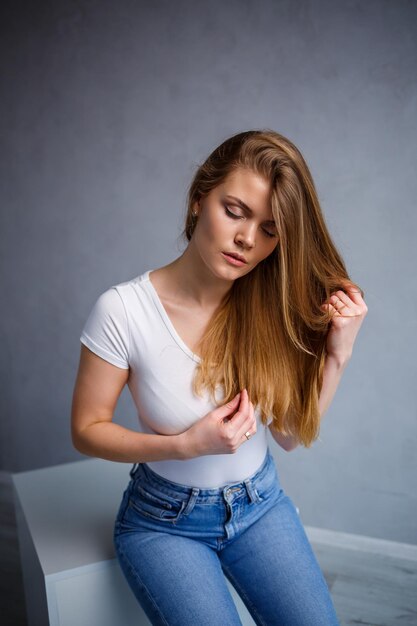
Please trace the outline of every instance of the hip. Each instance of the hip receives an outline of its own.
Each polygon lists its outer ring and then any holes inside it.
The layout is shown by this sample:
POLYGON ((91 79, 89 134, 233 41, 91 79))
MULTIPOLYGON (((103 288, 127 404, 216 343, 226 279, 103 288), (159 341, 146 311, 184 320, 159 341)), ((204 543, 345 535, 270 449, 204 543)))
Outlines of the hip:
POLYGON ((207 489, 177 483, 155 473, 144 463, 140 463, 130 471, 131 478, 122 498, 115 522, 115 536, 136 532, 153 530, 186 536, 205 541, 216 548, 245 531, 280 500, 285 500, 287 506, 295 507, 283 490, 273 456, 268 447, 264 460, 258 469, 244 480, 215 488, 207 489))

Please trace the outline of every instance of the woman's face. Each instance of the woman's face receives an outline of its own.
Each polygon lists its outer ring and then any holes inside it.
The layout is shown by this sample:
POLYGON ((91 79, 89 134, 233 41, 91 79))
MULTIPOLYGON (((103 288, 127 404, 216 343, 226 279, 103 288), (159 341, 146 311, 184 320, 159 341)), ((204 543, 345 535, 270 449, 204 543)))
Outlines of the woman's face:
POLYGON ((261 261, 271 254, 278 244, 278 237, 270 202, 270 185, 267 180, 250 170, 239 168, 231 173, 224 182, 194 205, 193 210, 198 212, 198 217, 192 240, 202 260, 215 275, 224 279, 234 280, 250 272, 261 261), (236 253, 244 258, 245 263, 235 264, 226 253, 236 253))

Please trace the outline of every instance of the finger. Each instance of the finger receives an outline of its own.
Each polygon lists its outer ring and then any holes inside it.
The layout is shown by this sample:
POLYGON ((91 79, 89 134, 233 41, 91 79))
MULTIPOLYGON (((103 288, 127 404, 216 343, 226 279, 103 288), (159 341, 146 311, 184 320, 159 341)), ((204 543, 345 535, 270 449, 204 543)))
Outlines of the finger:
POLYGON ((355 304, 361 306, 364 302, 361 293, 355 286, 351 285, 346 285, 346 289, 348 292, 350 297, 355 304))
POLYGON ((243 424, 242 428, 239 432, 239 440, 242 444, 243 443, 248 440, 256 434, 256 423, 253 422, 253 418, 251 417, 247 419, 245 424, 243 424))
POLYGON ((218 407, 216 409, 217 416, 222 419, 228 416, 239 407, 239 402, 241 394, 240 391, 234 398, 225 404, 218 407))
POLYGON ((324 304, 320 307, 323 309, 328 309, 328 313, 332 319, 335 315, 340 316, 340 315, 335 307, 331 304, 324 304))
POLYGON ((350 298, 344 291, 340 290, 339 290, 332 295, 334 295, 345 304, 348 306, 352 306, 354 304, 352 300, 350 298))
POLYGON ((241 432, 243 434, 248 431, 248 430, 252 432, 253 427, 254 411, 254 407, 252 402, 248 399, 248 409, 244 423, 242 423, 241 432))
MULTIPOLYGON (((348 296, 342 291, 337 292, 338 297, 346 303, 349 308, 349 313, 346 308, 342 310, 342 315, 348 316, 359 316, 362 312, 362 311, 366 306, 362 298, 361 297, 362 303, 357 304, 356 300, 348 296)), ((338 307, 339 312, 341 309, 341 307, 338 307)), ((350 295, 353 296, 352 292, 350 295)))
MULTIPOLYGON (((251 403, 251 419, 253 423, 255 420, 255 412, 253 403, 251 403)), ((256 422, 255 424, 252 426, 256 426, 256 422)))
POLYGON ((241 429, 247 418, 249 405, 248 394, 246 389, 243 389, 241 393, 241 403, 240 401, 239 409, 236 413, 231 419, 229 423, 233 424, 233 427, 238 431, 241 429))
POLYGON ((341 316, 351 316, 355 315, 355 305, 351 300, 343 291, 339 290, 331 295, 330 300, 332 305, 337 311, 341 316))
POLYGON ((254 416, 254 409, 253 404, 249 401, 249 409, 247 419, 243 425, 241 430, 239 434, 241 439, 243 438, 247 440, 246 433, 249 433, 249 438, 255 434, 256 432, 255 424, 253 424, 254 416))
POLYGON ((253 403, 250 402, 249 407, 250 407, 249 416, 249 421, 250 425, 249 428, 252 434, 254 434, 256 431, 256 423, 254 423, 255 419, 255 414, 254 407, 253 403))

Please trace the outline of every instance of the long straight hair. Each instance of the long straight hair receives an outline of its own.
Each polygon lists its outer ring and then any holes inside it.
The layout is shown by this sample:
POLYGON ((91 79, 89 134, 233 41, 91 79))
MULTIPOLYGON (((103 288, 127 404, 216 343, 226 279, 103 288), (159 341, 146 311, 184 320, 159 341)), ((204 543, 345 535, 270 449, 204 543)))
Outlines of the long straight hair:
POLYGON ((241 132, 227 139, 215 149, 197 169, 188 191, 185 225, 181 235, 190 242, 196 223, 192 211, 194 204, 220 184, 237 168, 246 168, 270 181, 272 211, 278 232, 279 242, 275 249, 249 273, 235 280, 212 317, 199 344, 201 362, 197 364, 193 385, 194 392, 200 395, 203 388, 208 389, 215 404, 221 404, 215 399, 216 386, 221 385, 224 390, 223 404, 231 400, 241 389, 246 388, 251 402, 260 408, 261 421, 265 426, 272 415, 272 427, 285 435, 292 435, 307 448, 318 438, 320 427, 319 397, 322 386, 326 339, 332 314, 320 308, 334 291, 353 284, 364 297, 364 291, 350 280, 344 262, 327 229, 311 174, 302 154, 289 139, 270 129, 241 132))

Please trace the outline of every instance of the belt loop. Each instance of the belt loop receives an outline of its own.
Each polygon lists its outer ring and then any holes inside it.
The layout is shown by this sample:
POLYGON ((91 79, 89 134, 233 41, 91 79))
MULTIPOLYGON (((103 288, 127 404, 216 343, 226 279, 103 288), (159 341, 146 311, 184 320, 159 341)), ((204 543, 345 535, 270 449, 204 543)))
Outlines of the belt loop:
POLYGON ((200 491, 200 489, 196 487, 193 487, 189 498, 186 506, 183 512, 184 515, 188 515, 192 510, 193 509, 198 495, 200 491))
POLYGON ((251 502, 260 502, 261 500, 255 488, 254 487, 250 478, 248 478, 244 480, 244 483, 251 502))
POLYGON ((132 468, 131 469, 129 473, 132 478, 133 478, 135 472, 140 463, 134 463, 132 468))

